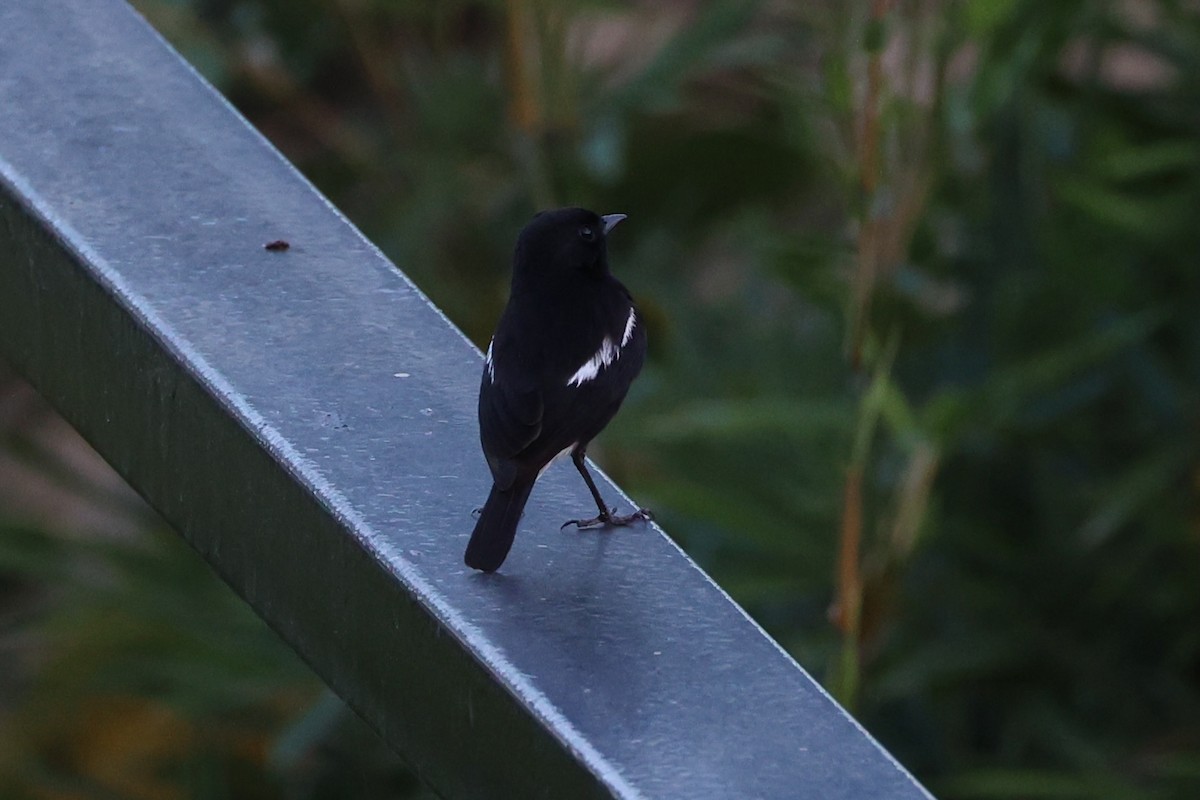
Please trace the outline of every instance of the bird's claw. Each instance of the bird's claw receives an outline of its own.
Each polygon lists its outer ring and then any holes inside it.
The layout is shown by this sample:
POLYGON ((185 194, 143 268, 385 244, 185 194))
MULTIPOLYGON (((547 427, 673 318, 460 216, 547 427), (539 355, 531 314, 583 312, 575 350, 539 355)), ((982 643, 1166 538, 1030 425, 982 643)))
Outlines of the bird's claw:
POLYGON ((578 530, 587 530, 606 527, 620 527, 627 526, 636 521, 650 521, 654 520, 653 513, 648 509, 640 508, 628 515, 617 515, 614 508, 591 519, 583 520, 575 519, 566 521, 559 529, 563 530, 570 525, 575 525, 578 530))

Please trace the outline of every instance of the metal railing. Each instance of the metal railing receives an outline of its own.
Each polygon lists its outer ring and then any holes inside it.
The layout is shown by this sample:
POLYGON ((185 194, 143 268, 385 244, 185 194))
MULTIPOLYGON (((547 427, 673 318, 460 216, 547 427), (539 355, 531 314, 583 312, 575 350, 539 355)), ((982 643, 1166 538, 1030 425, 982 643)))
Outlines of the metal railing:
POLYGON ((462 550, 489 482, 474 424, 480 357, 475 347, 121 0, 44 0, 0 5, 0 351, 427 782, 447 798, 919 798, 929 796, 703 573, 659 531, 651 527, 602 536, 560 533, 563 509, 586 508, 590 500, 569 465, 547 472, 527 510, 518 545, 501 573, 485 577, 462 566, 462 550), (263 249, 275 238, 292 242, 286 253, 263 249))

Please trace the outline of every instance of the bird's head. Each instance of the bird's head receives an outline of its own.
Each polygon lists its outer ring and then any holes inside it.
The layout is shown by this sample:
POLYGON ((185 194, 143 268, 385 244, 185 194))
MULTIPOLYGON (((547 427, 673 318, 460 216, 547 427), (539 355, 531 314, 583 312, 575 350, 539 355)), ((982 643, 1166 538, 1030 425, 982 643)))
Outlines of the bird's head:
POLYGON ((520 233, 514 256, 514 285, 527 279, 541 283, 581 275, 602 275, 608 272, 606 240, 611 230, 625 218, 625 214, 610 214, 602 216, 583 208, 564 208, 540 212, 520 233))

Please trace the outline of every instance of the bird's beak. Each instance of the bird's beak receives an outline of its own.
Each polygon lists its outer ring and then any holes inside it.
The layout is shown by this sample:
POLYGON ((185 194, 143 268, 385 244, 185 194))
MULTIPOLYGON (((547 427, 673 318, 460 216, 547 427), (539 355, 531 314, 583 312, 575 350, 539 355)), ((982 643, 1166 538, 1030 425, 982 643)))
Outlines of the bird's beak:
POLYGON ((626 219, 627 215, 619 213, 615 213, 602 216, 601 218, 604 224, 604 234, 607 235, 617 224, 626 219))

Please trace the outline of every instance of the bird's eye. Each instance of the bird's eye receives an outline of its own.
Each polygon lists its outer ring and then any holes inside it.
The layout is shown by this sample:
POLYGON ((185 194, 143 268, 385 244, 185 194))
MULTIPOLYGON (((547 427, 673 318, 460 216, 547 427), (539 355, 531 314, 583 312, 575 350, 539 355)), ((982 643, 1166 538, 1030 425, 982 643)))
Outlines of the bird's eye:
POLYGON ((591 242, 595 240, 596 236, 594 229, 589 226, 582 226, 579 230, 579 235, 582 240, 586 242, 591 242))

